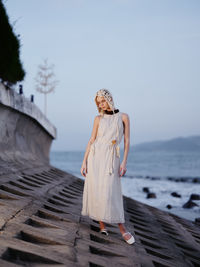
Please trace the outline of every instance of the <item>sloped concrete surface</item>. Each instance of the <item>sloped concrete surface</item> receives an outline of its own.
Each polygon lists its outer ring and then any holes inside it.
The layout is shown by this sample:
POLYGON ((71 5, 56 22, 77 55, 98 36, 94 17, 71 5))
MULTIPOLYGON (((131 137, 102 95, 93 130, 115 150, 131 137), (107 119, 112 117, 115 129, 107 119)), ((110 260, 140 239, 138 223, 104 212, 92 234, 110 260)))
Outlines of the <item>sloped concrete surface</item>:
POLYGON ((87 217, 81 216, 82 196, 84 181, 49 165, 36 167, 0 176, 0 266, 6 267, 23 266, 78 266, 99 267, 116 266, 171 267, 200 266, 200 227, 191 222, 124 196, 125 224, 128 230, 134 234, 137 243, 131 245, 127 244, 123 239, 116 224, 106 224, 110 236, 105 236, 99 233, 99 223, 87 217))

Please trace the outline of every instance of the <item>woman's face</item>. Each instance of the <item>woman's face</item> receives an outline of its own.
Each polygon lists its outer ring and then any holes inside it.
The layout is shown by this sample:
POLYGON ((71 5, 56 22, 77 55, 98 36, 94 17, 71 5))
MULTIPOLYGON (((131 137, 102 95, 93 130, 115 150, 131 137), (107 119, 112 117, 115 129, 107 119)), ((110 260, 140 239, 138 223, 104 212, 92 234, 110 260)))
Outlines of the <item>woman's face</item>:
POLYGON ((105 111, 106 110, 111 110, 110 107, 107 102, 103 96, 98 96, 97 99, 97 103, 99 107, 105 111))

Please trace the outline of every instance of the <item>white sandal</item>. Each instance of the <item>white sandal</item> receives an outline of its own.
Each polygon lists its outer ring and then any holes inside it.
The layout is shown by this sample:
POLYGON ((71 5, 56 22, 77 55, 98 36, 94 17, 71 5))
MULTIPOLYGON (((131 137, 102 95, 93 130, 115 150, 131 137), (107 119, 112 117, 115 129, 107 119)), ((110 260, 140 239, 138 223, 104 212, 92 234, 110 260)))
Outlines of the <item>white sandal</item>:
POLYGON ((122 236, 124 237, 125 235, 130 234, 131 236, 131 238, 127 239, 129 240, 123 239, 129 244, 133 244, 135 241, 135 239, 133 235, 129 232, 125 232, 122 236))
POLYGON ((108 233, 107 229, 103 228, 102 230, 101 228, 99 232, 102 234, 107 235, 108 235, 108 233))

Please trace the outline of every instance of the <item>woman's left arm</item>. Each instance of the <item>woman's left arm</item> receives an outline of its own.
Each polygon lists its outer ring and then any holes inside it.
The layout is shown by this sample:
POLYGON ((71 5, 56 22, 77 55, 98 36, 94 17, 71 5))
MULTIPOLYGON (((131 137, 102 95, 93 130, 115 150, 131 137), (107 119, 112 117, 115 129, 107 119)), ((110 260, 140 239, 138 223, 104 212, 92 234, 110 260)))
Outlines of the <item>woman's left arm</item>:
POLYGON ((120 166, 120 176, 123 176, 126 172, 127 171, 126 167, 127 161, 130 145, 130 122, 128 114, 124 113, 122 115, 122 119, 124 127, 124 153, 123 160, 120 166))

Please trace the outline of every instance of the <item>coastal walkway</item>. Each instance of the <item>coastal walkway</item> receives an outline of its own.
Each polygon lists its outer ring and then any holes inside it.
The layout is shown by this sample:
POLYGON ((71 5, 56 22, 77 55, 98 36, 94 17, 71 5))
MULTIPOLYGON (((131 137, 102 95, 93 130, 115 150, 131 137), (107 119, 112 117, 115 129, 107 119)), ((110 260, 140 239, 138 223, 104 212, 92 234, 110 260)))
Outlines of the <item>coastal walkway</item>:
POLYGON ((81 216, 82 197, 84 181, 52 166, 46 165, 8 174, 1 174, 0 179, 0 267, 29 266, 62 266, 73 267, 77 266, 100 267, 114 266, 171 267, 200 266, 200 227, 192 222, 124 196, 125 222, 126 228, 135 235, 136 242, 131 246, 124 241, 116 224, 106 224, 110 236, 104 236, 99 233, 99 223, 87 217, 81 216))

